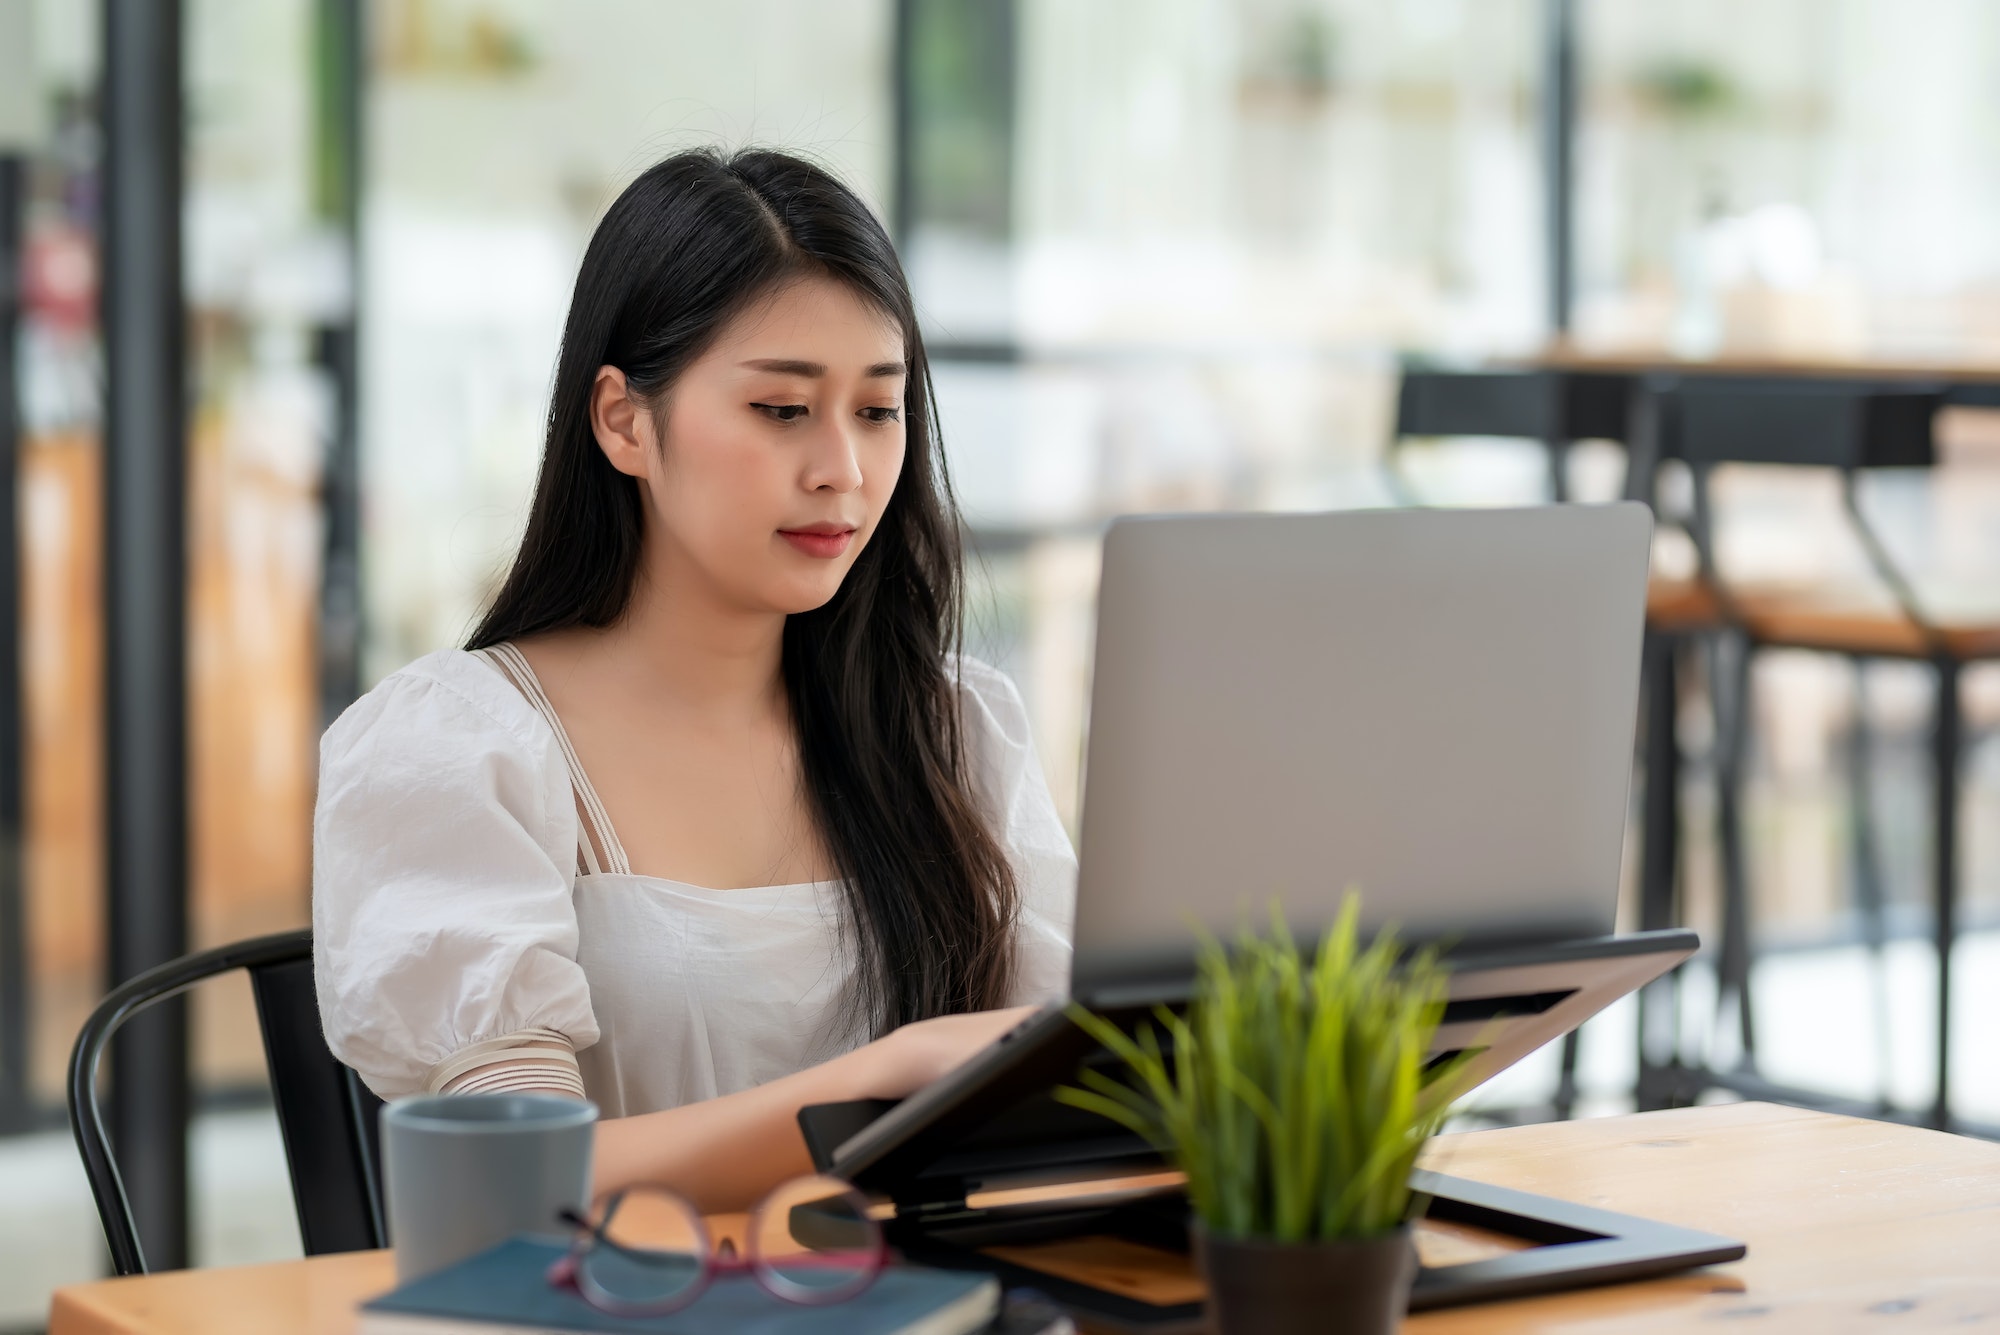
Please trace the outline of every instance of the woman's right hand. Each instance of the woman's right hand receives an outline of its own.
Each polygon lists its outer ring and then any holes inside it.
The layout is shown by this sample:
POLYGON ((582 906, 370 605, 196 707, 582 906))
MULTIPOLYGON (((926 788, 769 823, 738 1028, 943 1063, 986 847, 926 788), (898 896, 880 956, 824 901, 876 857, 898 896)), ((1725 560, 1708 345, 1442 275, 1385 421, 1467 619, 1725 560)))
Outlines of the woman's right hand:
POLYGON ((858 1097, 900 1099, 936 1080, 1036 1013, 1037 1006, 1018 1007, 939 1017, 907 1024, 865 1046, 853 1055, 866 1059, 862 1081, 865 1089, 858 1097))

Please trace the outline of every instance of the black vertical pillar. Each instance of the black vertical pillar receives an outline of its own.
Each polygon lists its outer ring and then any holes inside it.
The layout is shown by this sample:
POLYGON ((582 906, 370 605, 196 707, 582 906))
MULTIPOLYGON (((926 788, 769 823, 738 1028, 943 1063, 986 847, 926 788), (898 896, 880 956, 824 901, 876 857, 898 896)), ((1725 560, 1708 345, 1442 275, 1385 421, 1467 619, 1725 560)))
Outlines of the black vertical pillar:
MULTIPOLYGON (((1570 331, 1574 291, 1574 145, 1578 106, 1575 0, 1543 0, 1545 33, 1541 127, 1545 173, 1545 261, 1547 272, 1547 318, 1552 339, 1564 339, 1570 331)), ((1567 471, 1569 440, 1555 438, 1546 442, 1552 499, 1559 502, 1568 498, 1567 471)))
MULTIPOLYGON (((181 5, 178 0, 104 0, 102 112, 104 140, 103 295, 106 407, 104 454, 106 765, 105 807, 109 971, 114 984, 186 952, 188 852, 186 799, 185 524, 186 419, 181 251, 182 155, 181 5)), ((180 1268, 188 1263, 187 1193, 188 1047, 184 1005, 176 1001, 154 1008, 123 1028, 113 1048, 110 1128, 149 1269, 180 1268)))
POLYGON ((22 431, 17 372, 17 335, 21 314, 22 245, 27 166, 22 156, 0 152, 0 1133, 25 1127, 31 1116, 23 822, 23 722, 20 663, 20 557, 17 518, 17 473, 22 431))
POLYGON ((1574 145, 1578 112, 1577 21, 1575 0, 1543 0, 1545 28, 1541 133, 1545 175, 1545 255, 1547 271, 1547 318, 1553 335, 1567 334, 1573 310, 1575 257, 1573 229, 1575 188, 1574 145))
POLYGON ((318 670, 321 724, 328 724, 360 694, 362 614, 360 558, 359 361, 358 323, 360 219, 365 61, 364 0, 317 0, 315 15, 315 207, 323 225, 332 230, 345 248, 350 278, 348 308, 316 330, 317 358, 332 390, 333 410, 322 475, 324 538, 318 643, 318 670))
POLYGON ((1961 755, 1960 664, 1942 653, 1936 660, 1937 694, 1933 739, 1934 851, 1934 938, 1937 956, 1936 1085, 1930 1121, 1937 1130, 1950 1130, 1952 1114, 1951 1073, 1953 992, 1952 957, 1955 940, 1959 851, 1958 841, 1961 755))
POLYGON ((890 68, 892 83, 892 146, 890 215, 889 222, 892 237, 899 247, 908 246, 916 220, 917 196, 916 127, 917 101, 915 79, 917 9, 921 0, 893 0, 890 68))
MULTIPOLYGON (((1678 914, 1677 891, 1680 818, 1680 757, 1678 735, 1677 637, 1661 632, 1647 632, 1643 643, 1642 696, 1645 771, 1642 793, 1642 835, 1639 872, 1639 930, 1659 930, 1672 926, 1678 914)), ((1638 1068, 1635 1099, 1638 1112, 1673 1107, 1677 1094, 1679 990, 1676 976, 1668 976, 1643 987, 1638 998, 1638 1068)))

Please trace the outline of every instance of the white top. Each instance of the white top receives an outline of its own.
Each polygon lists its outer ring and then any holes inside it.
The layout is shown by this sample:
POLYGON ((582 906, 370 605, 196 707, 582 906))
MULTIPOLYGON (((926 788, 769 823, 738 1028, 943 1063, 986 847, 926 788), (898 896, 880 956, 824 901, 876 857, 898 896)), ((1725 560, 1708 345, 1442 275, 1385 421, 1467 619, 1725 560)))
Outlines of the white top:
MULTIPOLYGON (((346 711, 323 736, 314 841, 315 972, 323 1027, 332 1050, 384 1098, 433 1090, 479 1088, 476 1070, 501 1054, 574 1052, 584 1091, 608 1117, 648 1112, 741 1090, 811 1065, 866 1041, 865 1028, 838 1012, 852 964, 841 944, 839 882, 718 890, 630 873, 620 850, 591 847, 610 830, 579 821, 597 805, 554 715, 531 682, 519 689, 490 657, 447 649, 396 672, 346 711)), ((1020 895, 1014 1004, 1058 1001, 1066 994, 1076 864, 1033 749, 1024 709, 1011 681, 987 665, 965 658, 959 672, 966 745, 977 799, 1015 870, 1020 895)))

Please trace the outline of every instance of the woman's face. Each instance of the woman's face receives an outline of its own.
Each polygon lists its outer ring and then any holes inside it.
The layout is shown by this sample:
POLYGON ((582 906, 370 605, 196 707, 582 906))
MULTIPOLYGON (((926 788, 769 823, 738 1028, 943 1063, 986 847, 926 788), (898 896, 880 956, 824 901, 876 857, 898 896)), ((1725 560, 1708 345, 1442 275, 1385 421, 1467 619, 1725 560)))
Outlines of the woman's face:
POLYGON ((904 393, 907 379, 902 332, 893 321, 833 279, 814 277, 792 281, 736 318, 671 387, 656 413, 627 397, 622 372, 601 369, 592 412, 598 440, 615 467, 642 480, 646 502, 650 573, 679 586, 690 576, 736 608, 790 614, 814 609, 829 601, 876 528, 893 493, 905 456, 904 393))

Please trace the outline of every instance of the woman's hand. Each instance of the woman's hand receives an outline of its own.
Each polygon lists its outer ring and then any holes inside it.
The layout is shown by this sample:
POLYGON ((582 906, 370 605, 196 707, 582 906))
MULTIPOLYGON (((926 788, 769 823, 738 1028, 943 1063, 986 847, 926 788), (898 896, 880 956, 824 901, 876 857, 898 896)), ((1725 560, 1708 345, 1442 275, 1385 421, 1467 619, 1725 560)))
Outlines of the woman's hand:
POLYGON ((864 1098, 899 1099, 932 1082, 1035 1013, 1034 1006, 943 1017, 911 1024, 837 1058, 749 1089, 661 1111, 599 1122, 596 1130, 593 1191, 596 1196, 638 1183, 665 1183, 680 1191, 707 1212, 742 1210, 783 1179, 814 1171, 796 1120, 802 1106, 864 1098))
POLYGON ((867 1054, 864 1097, 898 1100, 934 1081, 1034 1014, 1038 1007, 1020 1007, 940 1017, 904 1025, 863 1048, 857 1055, 867 1054))

